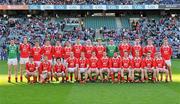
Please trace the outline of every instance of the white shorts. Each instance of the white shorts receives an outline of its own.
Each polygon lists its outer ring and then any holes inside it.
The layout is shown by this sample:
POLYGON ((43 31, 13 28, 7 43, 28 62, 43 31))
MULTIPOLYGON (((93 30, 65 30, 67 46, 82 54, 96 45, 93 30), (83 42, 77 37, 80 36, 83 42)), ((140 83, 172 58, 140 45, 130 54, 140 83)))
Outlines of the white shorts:
POLYGON ((101 72, 105 72, 109 71, 109 68, 103 68, 99 69, 103 71, 101 72))
POLYGON ((40 75, 40 77, 44 79, 48 78, 48 76, 52 73, 48 72, 45 72, 40 75))
POLYGON ((168 70, 164 68, 156 68, 160 71, 158 72, 166 72, 168 70))
POLYGON ((26 72, 26 76, 37 76, 38 75, 37 71, 33 72, 26 72))
POLYGON ((29 58, 20 58, 20 64, 26 64, 29 60, 29 58))
POLYGON ((68 68, 68 72, 72 73, 75 72, 76 68, 68 68))
POLYGON ((18 63, 17 58, 13 58, 15 59, 8 59, 8 65, 17 65, 18 63))
POLYGON ((87 68, 79 68, 80 73, 82 73, 86 72, 87 68))
POLYGON ((99 69, 97 68, 90 68, 88 69, 92 72, 95 72, 99 69))
POLYGON ((60 77, 65 76, 65 73, 64 72, 60 72, 56 73, 55 71, 54 76, 60 77))
POLYGON ((168 65, 166 66, 171 66, 171 60, 165 60, 165 63, 168 65))
POLYGON ((111 68, 110 70, 113 72, 119 72, 120 70, 120 68, 111 68))
POLYGON ((38 66, 39 68, 41 61, 35 61, 35 62, 38 66))

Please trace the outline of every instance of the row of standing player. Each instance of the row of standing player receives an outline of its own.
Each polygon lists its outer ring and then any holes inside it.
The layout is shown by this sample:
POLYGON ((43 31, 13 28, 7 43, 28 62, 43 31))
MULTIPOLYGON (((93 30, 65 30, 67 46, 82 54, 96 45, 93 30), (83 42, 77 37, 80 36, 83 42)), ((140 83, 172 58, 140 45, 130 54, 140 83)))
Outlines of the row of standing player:
MULTIPOLYGON (((135 52, 139 51, 138 52, 140 57, 144 56, 142 55, 147 55, 147 53, 150 53, 151 58, 154 58, 156 52, 156 48, 153 44, 152 40, 148 38, 147 46, 143 47, 140 44, 140 39, 136 39, 135 42, 135 46, 131 46, 125 38, 118 48, 111 39, 109 42, 109 44, 106 48, 102 45, 100 40, 99 40, 97 45, 95 46, 92 45, 90 40, 87 40, 86 45, 82 46, 79 39, 77 40, 76 44, 72 46, 69 42, 66 42, 65 47, 62 47, 59 41, 56 42, 56 46, 52 46, 50 45, 50 41, 46 41, 44 46, 40 47, 38 42, 36 42, 34 47, 31 48, 29 44, 28 43, 27 38, 24 38, 24 40, 22 44, 20 44, 19 48, 14 44, 14 40, 13 39, 10 41, 10 45, 7 47, 8 51, 8 76, 9 74, 8 80, 10 83, 11 79, 11 73, 12 65, 14 66, 15 70, 15 79, 17 82, 17 71, 18 73, 17 66, 17 55, 20 50, 20 81, 23 81, 23 70, 25 69, 25 65, 28 61, 30 55, 33 56, 34 61, 39 65, 41 60, 42 56, 47 56, 49 62, 52 63, 53 58, 54 56, 54 59, 58 58, 62 58, 65 60, 69 59, 70 55, 70 53, 74 53, 75 58, 80 58, 82 50, 84 53, 86 58, 89 59, 91 58, 93 51, 96 55, 97 59, 101 59, 103 55, 104 52, 107 52, 107 56, 110 58, 114 57, 114 53, 119 52, 122 58, 124 55, 127 51, 128 56, 129 56, 131 52, 133 58, 134 56, 135 58, 135 52)), ((164 43, 161 47, 160 50, 162 57, 165 61, 166 66, 168 70, 169 74, 170 81, 172 81, 171 62, 172 49, 168 43, 168 39, 164 39, 164 43)))

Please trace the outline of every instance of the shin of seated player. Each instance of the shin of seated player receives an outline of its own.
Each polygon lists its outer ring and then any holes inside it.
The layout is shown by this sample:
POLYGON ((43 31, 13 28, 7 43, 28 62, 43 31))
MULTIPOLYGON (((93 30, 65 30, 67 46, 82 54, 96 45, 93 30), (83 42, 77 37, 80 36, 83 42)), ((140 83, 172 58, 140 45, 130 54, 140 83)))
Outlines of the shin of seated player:
POLYGON ((37 71, 32 72, 26 71, 25 77, 27 78, 28 82, 30 82, 30 77, 33 77, 35 83, 37 80, 37 74, 38 76, 37 71))
MULTIPOLYGON (((68 73, 72 73, 70 74, 74 73, 74 77, 77 81, 77 67, 73 67, 75 68, 68 68, 68 73)), ((70 76, 71 78, 70 79, 72 80, 72 76, 70 76)))
POLYGON ((41 79, 41 83, 48 81, 51 75, 51 72, 43 71, 40 75, 41 79))
POLYGON ((105 73, 107 73, 107 79, 109 79, 110 72, 109 68, 101 68, 100 70, 100 74, 101 80, 104 80, 103 75, 105 73))
POLYGON ((155 67, 149 68, 145 67, 145 76, 146 80, 148 77, 148 73, 152 73, 153 74, 152 77, 153 82, 156 78, 156 73, 157 73, 155 69, 153 68, 155 67))
POLYGON ((128 75, 127 81, 128 79, 128 82, 131 78, 131 69, 129 68, 123 68, 121 71, 122 82, 123 80, 124 82, 124 74, 127 73, 128 75))
POLYGON ((117 73, 118 73, 118 78, 117 78, 119 82, 120 80, 120 76, 121 76, 120 72, 120 68, 111 68, 110 71, 112 81, 114 81, 114 74, 117 73))
POLYGON ((145 80, 144 79, 144 74, 143 69, 139 68, 133 68, 132 71, 132 79, 134 82, 134 78, 135 72, 137 72, 141 74, 141 81, 145 80))
POLYGON ((96 73, 95 77, 94 77, 96 81, 96 79, 99 74, 99 72, 98 68, 89 68, 88 73, 91 81, 92 79, 92 73, 96 73))
MULTIPOLYGON (((163 74, 164 73, 166 74, 166 81, 168 81, 168 77, 169 71, 167 69, 163 68, 158 68, 156 69, 157 73, 157 80, 159 80, 159 73, 163 74)), ((161 75, 161 80, 161 82, 163 78, 162 77, 164 75, 161 75)))
POLYGON ((79 68, 78 74, 78 78, 80 78, 77 80, 81 80, 82 78, 81 74, 83 74, 84 72, 85 76, 85 80, 87 80, 87 68, 79 68))

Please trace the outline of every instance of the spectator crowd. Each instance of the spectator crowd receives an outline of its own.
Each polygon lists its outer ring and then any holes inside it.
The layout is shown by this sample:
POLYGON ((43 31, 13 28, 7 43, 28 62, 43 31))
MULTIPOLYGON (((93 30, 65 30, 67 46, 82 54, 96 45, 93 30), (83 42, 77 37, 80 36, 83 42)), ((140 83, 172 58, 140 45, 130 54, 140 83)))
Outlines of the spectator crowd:
MULTIPOLYGON (((162 43, 162 39, 166 37, 168 38, 173 48, 174 52, 173 58, 174 57, 175 58, 180 57, 180 18, 171 17, 167 17, 161 18, 157 20, 151 19, 144 17, 141 18, 137 21, 133 21, 132 24, 132 28, 120 28, 112 30, 109 30, 108 27, 104 28, 103 28, 98 32, 95 30, 90 28, 80 27, 76 27, 71 30, 65 31, 63 25, 66 25, 68 18, 64 18, 64 20, 56 21, 60 18, 59 17, 41 16, 34 16, 30 18, 24 16, 19 17, 15 16, 17 17, 0 17, 0 45, 1 59, 6 59, 6 44, 8 44, 8 40, 11 38, 15 38, 17 44, 23 40, 23 37, 28 37, 29 41, 32 45, 38 40, 41 44, 42 45, 45 39, 49 39, 53 45, 54 44, 56 40, 61 40, 59 41, 64 42, 67 40, 71 41, 72 43, 78 38, 82 40, 82 41, 85 40, 90 39, 95 42, 96 38, 100 38, 96 36, 98 35, 102 35, 102 37, 101 37, 106 44, 107 40, 112 39, 118 44, 121 42, 124 37, 128 38, 130 41, 132 45, 134 43, 132 42, 136 37, 140 37, 142 42, 141 44, 143 45, 147 44, 145 42, 150 36, 154 41, 156 47, 160 47, 162 43)), ((76 23, 80 23, 80 21, 75 21, 76 23)))

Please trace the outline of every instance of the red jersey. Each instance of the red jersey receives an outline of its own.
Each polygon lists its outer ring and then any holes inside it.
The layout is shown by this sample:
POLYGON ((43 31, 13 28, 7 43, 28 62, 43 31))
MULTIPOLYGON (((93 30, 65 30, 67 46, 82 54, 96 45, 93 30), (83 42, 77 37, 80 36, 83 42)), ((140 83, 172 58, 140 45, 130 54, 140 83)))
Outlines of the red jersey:
POLYGON ((79 68, 87 68, 87 67, 89 63, 88 59, 87 58, 81 59, 83 58, 79 58, 78 62, 79 68))
POLYGON ((152 58, 145 58, 143 62, 144 65, 142 66, 149 68, 151 68, 155 66, 154 61, 154 59, 152 58))
POLYGON ((100 60, 100 68, 109 68, 110 64, 109 66, 109 58, 107 57, 102 57, 100 60))
POLYGON ((28 58, 30 54, 31 50, 30 45, 29 44, 25 44, 21 43, 20 46, 20 57, 23 58, 28 58))
POLYGON ((141 57, 134 57, 132 60, 132 62, 131 67, 134 68, 143 68, 143 61, 141 57))
POLYGON ((55 46, 54 49, 54 54, 53 54, 55 58, 59 58, 57 57, 62 58, 63 54, 63 47, 61 46, 55 46))
POLYGON ((106 48, 102 45, 98 45, 95 47, 96 57, 100 59, 101 59, 103 55, 103 52, 107 51, 106 50, 106 48))
POLYGON ((89 47, 88 45, 84 47, 85 54, 86 58, 89 58, 87 59, 91 58, 92 54, 92 53, 94 50, 94 46, 90 45, 89 47))
POLYGON ((72 47, 64 47, 64 51, 63 49, 64 53, 63 51, 64 55, 64 59, 66 59, 70 57, 70 53, 72 52, 72 47))
POLYGON ((75 44, 73 47, 72 52, 73 50, 74 55, 76 58, 80 58, 81 52, 83 51, 83 47, 84 46, 75 44))
POLYGON ((110 59, 110 67, 113 68, 121 68, 122 67, 122 63, 121 59, 117 57, 118 58, 114 58, 114 57, 110 59))
POLYGON ((155 46, 151 45, 146 45, 148 46, 144 47, 144 52, 146 55, 149 51, 151 53, 151 57, 154 58, 156 51, 156 50, 155 46))
POLYGON ((66 61, 68 65, 68 68, 72 68, 76 67, 77 63, 78 65, 78 60, 74 57, 75 58, 71 58, 69 57, 66 61))
POLYGON ((26 70, 30 72, 32 72, 36 71, 37 67, 37 64, 35 62, 29 63, 31 62, 27 62, 26 65, 26 70))
POLYGON ((132 56, 135 57, 135 52, 138 51, 139 53, 139 57, 141 57, 143 53, 143 49, 141 45, 134 45, 132 48, 132 56))
POLYGON ((45 46, 45 44, 42 48, 43 52, 43 55, 48 57, 48 60, 52 60, 52 58, 54 51, 53 53, 54 49, 53 46, 49 45, 51 46, 45 46))
POLYGON ((173 53, 173 51, 171 47, 170 46, 166 46, 162 45, 160 49, 160 50, 162 57, 166 60, 170 60, 173 53))
POLYGON ((119 46, 119 50, 121 57, 124 57, 124 51, 127 51, 129 55, 131 50, 131 45, 129 44, 122 44, 120 45, 119 46))
POLYGON ((60 64, 56 63, 54 67, 54 72, 58 72, 57 73, 61 72, 65 72, 65 68, 66 69, 64 65, 62 64, 60 64))
POLYGON ((155 60, 155 64, 156 68, 164 68, 165 66, 165 60, 162 58, 156 58, 155 60))
POLYGON ((41 75, 43 71, 51 72, 51 63, 48 61, 44 61, 40 63, 40 66, 39 71, 41 72, 39 72, 41 75))
POLYGON ((35 62, 36 61, 40 61, 42 56, 42 51, 41 47, 33 47, 31 51, 31 55, 33 56, 35 62))
POLYGON ((131 60, 132 59, 128 58, 123 57, 122 60, 122 67, 125 68, 130 68, 131 66, 131 60))
POLYGON ((98 68, 99 66, 98 58, 96 57, 91 57, 89 60, 89 64, 90 68, 98 68))

